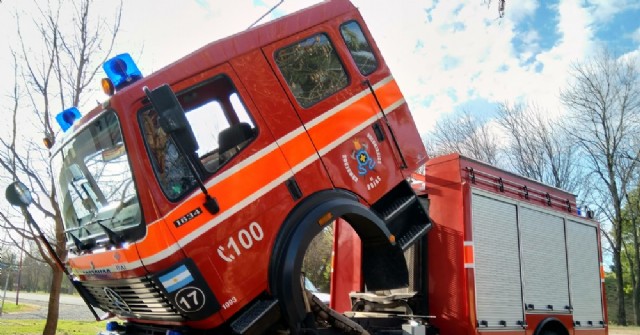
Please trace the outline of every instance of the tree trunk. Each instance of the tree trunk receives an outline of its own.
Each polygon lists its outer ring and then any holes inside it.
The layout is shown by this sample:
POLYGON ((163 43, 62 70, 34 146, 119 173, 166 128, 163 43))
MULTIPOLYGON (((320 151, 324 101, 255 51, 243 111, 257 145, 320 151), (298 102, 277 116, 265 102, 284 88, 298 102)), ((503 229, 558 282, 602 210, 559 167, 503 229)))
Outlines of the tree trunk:
POLYGON ((624 293, 623 272, 620 252, 618 250, 614 250, 614 263, 616 278, 616 284, 618 296, 618 308, 617 321, 616 321, 619 325, 626 326, 627 324, 626 319, 626 315, 624 299, 624 293))
POLYGON ((45 327, 43 331, 43 335, 55 335, 57 327, 59 314, 59 308, 61 285, 64 276, 62 271, 55 265, 53 268, 53 277, 51 282, 50 291, 50 295, 48 305, 48 312, 45 327))
MULTIPOLYGON (((633 276, 633 297, 634 317, 635 325, 640 325, 640 240, 636 223, 636 218, 637 212, 635 208, 631 210, 631 227, 633 238, 634 262, 630 262, 631 267, 630 272, 633 276)), ((628 201, 629 207, 633 208, 631 201, 628 201)), ((626 199, 629 199, 628 195, 626 199)))
POLYGON ((637 262, 640 257, 637 252, 638 246, 638 236, 636 230, 633 234, 633 249, 635 253, 633 259, 629 251, 631 248, 625 245, 625 255, 629 264, 629 272, 631 283, 633 290, 632 298, 634 311, 635 320, 635 324, 638 325, 638 317, 640 314, 640 309, 638 308, 640 303, 640 289, 639 291, 640 283, 640 275, 637 275, 636 269, 639 267, 635 265, 640 263, 637 262))
POLYGON ((634 287, 633 294, 633 301, 635 316, 635 325, 640 325, 640 286, 637 282, 634 287))

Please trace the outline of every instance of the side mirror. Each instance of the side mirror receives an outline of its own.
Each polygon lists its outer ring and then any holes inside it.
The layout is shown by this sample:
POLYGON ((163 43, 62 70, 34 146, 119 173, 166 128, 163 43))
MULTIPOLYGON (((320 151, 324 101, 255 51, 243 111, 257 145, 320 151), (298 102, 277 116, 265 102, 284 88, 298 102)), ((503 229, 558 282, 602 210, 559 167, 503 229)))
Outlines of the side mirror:
POLYGON ((9 185, 6 190, 5 194, 7 199, 11 205, 22 207, 26 207, 30 205, 33 201, 30 190, 28 189, 26 185, 21 182, 17 181, 9 185))
POLYGON ((198 170, 195 165, 197 158, 196 152, 198 148, 198 144, 196 140, 192 129, 186 117, 185 113, 176 96, 167 83, 151 91, 146 87, 143 88, 153 107, 158 114, 160 127, 171 137, 176 144, 177 149, 186 160, 189 168, 198 185, 205 196, 204 206, 211 214, 215 214, 219 212, 219 206, 216 200, 209 193, 199 174, 198 170))
POLYGON ((95 311, 93 307, 95 303, 95 299, 87 293, 87 289, 80 285, 64 264, 47 239, 40 228, 31 215, 26 207, 32 203, 33 199, 30 190, 21 182, 17 181, 10 184, 7 188, 5 194, 7 199, 11 205, 23 207, 23 213, 29 225, 35 230, 37 238, 41 241, 51 257, 54 259, 59 269, 68 276, 67 277, 79 293, 98 322, 100 318, 95 311))
POLYGON ((144 91, 151 103, 153 107, 159 116, 159 123, 164 132, 168 134, 189 154, 193 153, 199 148, 193 132, 187 119, 185 113, 176 96, 167 83, 151 91, 145 86, 144 91))

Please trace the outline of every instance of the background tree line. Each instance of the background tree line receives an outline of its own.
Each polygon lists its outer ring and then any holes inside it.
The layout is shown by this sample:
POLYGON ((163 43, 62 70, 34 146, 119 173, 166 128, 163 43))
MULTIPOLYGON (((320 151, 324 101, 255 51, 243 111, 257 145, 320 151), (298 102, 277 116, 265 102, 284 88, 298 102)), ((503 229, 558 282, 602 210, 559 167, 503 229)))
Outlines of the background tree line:
MULTIPOLYGON (((92 93, 97 91, 98 74, 105 60, 113 56, 112 49, 119 31, 123 3, 116 3, 112 12, 96 11, 92 0, 72 1, 57 0, 44 3, 32 3, 31 12, 14 12, 14 25, 18 39, 10 46, 13 59, 14 76, 5 80, 13 81, 13 89, 9 94, 4 123, 7 129, 0 138, 0 184, 4 187, 17 180, 26 184, 33 194, 33 204, 29 207, 59 257, 65 259, 67 255, 65 235, 55 189, 49 150, 42 142, 43 138, 53 140, 59 132, 53 119, 57 113, 72 106, 86 106, 92 93)), ((1 242, 12 245, 16 255, 24 255, 20 281, 22 289, 31 290, 44 290, 50 293, 47 318, 43 334, 52 335, 56 333, 59 307, 59 295, 63 290, 68 293, 70 284, 35 234, 33 228, 25 223, 24 212, 15 208, 4 208, 0 213, 0 228, 3 232, 1 242)), ((3 277, 8 276, 12 286, 19 280, 13 276, 18 272, 4 271, 3 277)))
POLYGON ((574 63, 570 70, 570 81, 558 96, 564 110, 552 112, 539 107, 535 102, 502 103, 492 116, 481 117, 470 111, 455 113, 438 121, 433 131, 427 135, 425 143, 431 156, 455 152, 490 163, 524 176, 577 194, 580 202, 594 211, 603 228, 605 257, 612 265, 607 280, 609 287, 609 320, 622 325, 632 322, 640 325, 640 210, 639 197, 640 177, 640 60, 636 57, 616 57, 605 50, 595 56, 582 62, 574 63))
MULTIPOLYGON (((44 262, 34 258, 26 256, 25 254, 21 255, 19 251, 15 253, 15 249, 6 248, 0 252, 1 257, 0 264, 0 290, 4 290, 5 286, 10 290, 15 291, 20 287, 20 292, 48 292, 50 289, 50 285, 53 278, 53 273, 50 267, 44 262)), ((74 293, 74 289, 71 283, 67 280, 63 280, 61 288, 61 292, 66 293, 74 293)))

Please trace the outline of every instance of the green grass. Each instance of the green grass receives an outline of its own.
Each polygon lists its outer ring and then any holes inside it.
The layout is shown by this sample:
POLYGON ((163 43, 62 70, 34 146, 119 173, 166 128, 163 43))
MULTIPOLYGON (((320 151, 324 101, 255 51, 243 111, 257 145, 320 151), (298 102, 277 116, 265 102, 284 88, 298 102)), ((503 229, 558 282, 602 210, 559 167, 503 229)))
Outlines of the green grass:
POLYGON ((2 314, 21 312, 27 312, 36 310, 40 308, 39 306, 30 304, 24 304, 24 303, 17 305, 13 303, 9 302, 5 302, 5 303, 2 310, 2 314))
POLYGON ((634 326, 628 326, 626 327, 614 325, 609 325, 609 335, 640 335, 640 327, 634 326))
MULTIPOLYGON (((0 320, 0 335, 37 335, 41 334, 45 324, 45 320, 13 320, 9 319, 5 320, 3 316, 0 320)), ((105 329, 106 322, 84 321, 69 321, 61 320, 58 322, 57 335, 94 335, 105 329)))
MULTIPOLYGON (((0 320, 0 335, 37 335, 41 334, 45 324, 45 320, 8 320, 3 317, 0 320)), ((94 335, 105 329, 106 321, 99 322, 89 321, 71 321, 59 320, 57 334, 60 335, 94 335)), ((610 325, 609 328, 609 335, 640 335, 640 327, 632 326, 626 327, 610 325)))

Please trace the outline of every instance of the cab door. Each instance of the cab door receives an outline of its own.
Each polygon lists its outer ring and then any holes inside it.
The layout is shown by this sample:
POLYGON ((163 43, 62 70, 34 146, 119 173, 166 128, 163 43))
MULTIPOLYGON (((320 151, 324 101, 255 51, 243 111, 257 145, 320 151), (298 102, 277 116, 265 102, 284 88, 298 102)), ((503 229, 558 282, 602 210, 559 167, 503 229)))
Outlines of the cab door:
MULTIPOLYGON (((263 51, 297 113, 335 187, 353 190, 371 204, 403 179, 400 169, 401 163, 389 132, 382 119, 384 109, 391 109, 404 101, 399 91, 392 88, 395 84, 381 58, 364 48, 354 56, 347 47, 347 40, 341 31, 341 24, 352 22, 361 26, 354 18, 344 17, 332 20, 266 46, 263 51), (368 61, 364 70, 358 67, 355 57, 359 57, 368 61)), ((359 39, 358 43, 367 44, 367 39, 359 39)))
POLYGON ((149 272, 168 271, 165 263, 158 262, 147 264, 145 260, 155 260, 166 250, 179 249, 194 262, 216 299, 211 308, 207 309, 201 296, 194 295, 183 301, 182 287, 172 286, 170 298, 186 316, 201 315, 192 313, 211 313, 218 307, 223 318, 228 318, 267 289, 270 253, 263 251, 270 249, 280 227, 277 223, 283 222, 294 201, 284 181, 292 174, 283 153, 273 145, 275 140, 239 77, 227 62, 198 73, 173 85, 197 144, 194 160, 198 159, 198 170, 210 196, 216 199, 218 212, 207 210, 203 205, 205 197, 197 186, 185 160, 180 158, 175 145, 160 128, 157 113, 149 106, 143 106, 139 113, 143 137, 154 173, 147 177, 156 179, 160 192, 150 192, 162 196, 167 200, 157 202, 156 206, 164 219, 164 224, 149 224, 147 237, 139 243, 140 257, 149 272), (175 241, 163 242, 173 236, 175 241))

